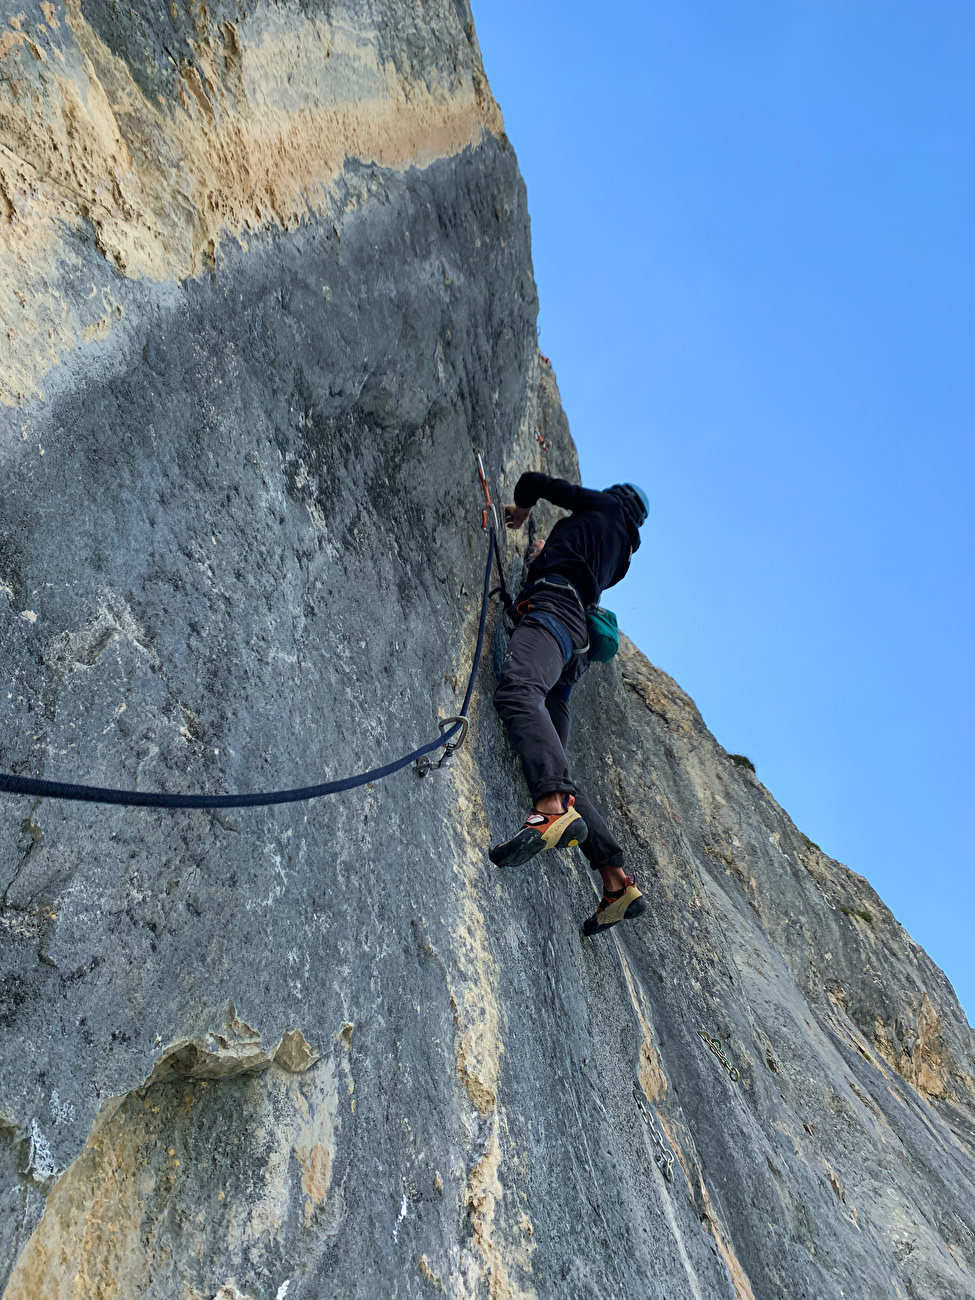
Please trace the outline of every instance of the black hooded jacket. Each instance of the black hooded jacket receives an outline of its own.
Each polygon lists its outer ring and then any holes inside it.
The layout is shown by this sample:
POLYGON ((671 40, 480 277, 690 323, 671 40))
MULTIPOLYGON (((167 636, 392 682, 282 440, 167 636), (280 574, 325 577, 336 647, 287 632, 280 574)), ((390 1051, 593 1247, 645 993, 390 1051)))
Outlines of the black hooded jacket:
POLYGON ((527 472, 520 477, 514 492, 514 503, 521 508, 531 508, 541 498, 573 513, 556 524, 539 556, 529 567, 525 581, 526 588, 541 578, 557 575, 572 583, 586 606, 597 604, 602 592, 620 581, 627 572, 632 554, 641 545, 638 526, 620 498, 609 492, 592 490, 537 472, 527 472))

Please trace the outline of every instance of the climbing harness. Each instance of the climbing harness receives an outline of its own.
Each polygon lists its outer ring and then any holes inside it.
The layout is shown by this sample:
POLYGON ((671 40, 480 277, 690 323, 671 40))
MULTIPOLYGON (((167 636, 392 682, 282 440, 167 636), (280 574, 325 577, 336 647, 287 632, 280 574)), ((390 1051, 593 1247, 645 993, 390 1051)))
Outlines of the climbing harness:
POLYGON ((531 604, 530 599, 540 588, 547 587, 552 588, 561 595, 566 595, 575 600, 585 617, 586 607, 577 589, 568 579, 557 574, 549 577, 545 576, 537 579, 524 589, 515 608, 516 613, 521 617, 527 616, 531 611, 531 604))
POLYGON ((310 800, 353 789, 384 778, 412 764, 416 765, 419 776, 446 765, 467 736, 469 725, 469 709, 482 654, 490 595, 493 564, 497 561, 500 575, 502 600, 507 598, 497 538, 498 516, 490 497, 482 456, 477 452, 478 473, 488 507, 482 514, 482 527, 487 529, 488 512, 491 514, 477 641, 463 705, 459 714, 439 721, 440 736, 402 757, 368 771, 341 779, 289 790, 232 795, 199 795, 144 792, 55 781, 0 772, 0 793, 94 803, 174 809, 217 809, 266 806, 310 800), (439 760, 431 761, 425 757, 443 746, 444 752, 439 760))
POLYGON ((648 1106, 641 1088, 635 1084, 633 1088, 634 1100, 650 1133, 651 1139, 657 1150, 654 1160, 667 1182, 673 1182, 673 1167, 676 1157, 658 1128, 652 1108, 648 1106))
POLYGON ((513 603, 509 611, 512 621, 518 624, 529 622, 543 627, 553 635, 558 643, 563 656, 563 666, 567 667, 576 655, 586 655, 590 649, 590 642, 577 651, 572 641, 569 629, 562 620, 550 612, 534 610, 531 603, 532 596, 542 588, 549 587, 561 594, 573 598, 586 618, 586 608, 575 586, 559 574, 548 577, 541 577, 523 589, 517 603, 513 603))
POLYGON ((719 1036, 710 1036, 706 1030, 699 1030, 698 1035, 719 1061, 728 1074, 732 1082, 739 1082, 740 1074, 738 1070, 732 1066, 724 1051, 722 1041, 719 1036))
POLYGON ((588 638, 586 646, 576 652, 565 628, 565 636, 569 649, 562 648, 566 664, 575 654, 587 655, 591 662, 608 663, 618 654, 620 642, 617 619, 615 613, 598 605, 586 606, 578 590, 567 578, 557 575, 539 577, 525 588, 512 608, 512 614, 522 621, 530 616, 535 622, 542 621, 561 643, 563 639, 556 630, 548 624, 540 613, 532 610, 532 597, 543 588, 551 588, 560 594, 571 598, 576 602, 586 622, 588 638))

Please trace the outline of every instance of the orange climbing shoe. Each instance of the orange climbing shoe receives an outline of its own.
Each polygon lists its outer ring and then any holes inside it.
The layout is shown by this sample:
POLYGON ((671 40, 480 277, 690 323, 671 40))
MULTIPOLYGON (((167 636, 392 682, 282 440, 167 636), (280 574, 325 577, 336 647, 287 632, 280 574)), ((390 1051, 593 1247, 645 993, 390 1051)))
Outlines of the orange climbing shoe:
POLYGON ((590 936, 598 934, 610 929, 621 921, 633 919, 646 913, 646 900, 636 886, 633 875, 627 875, 625 889, 605 892, 595 913, 585 921, 582 927, 583 933, 590 936))
POLYGON ((575 797, 567 794, 563 813, 545 814, 532 809, 518 833, 511 840, 490 848, 489 855, 492 862, 499 866, 520 866, 545 849, 572 847, 587 839, 588 828, 581 816, 574 808, 575 797))

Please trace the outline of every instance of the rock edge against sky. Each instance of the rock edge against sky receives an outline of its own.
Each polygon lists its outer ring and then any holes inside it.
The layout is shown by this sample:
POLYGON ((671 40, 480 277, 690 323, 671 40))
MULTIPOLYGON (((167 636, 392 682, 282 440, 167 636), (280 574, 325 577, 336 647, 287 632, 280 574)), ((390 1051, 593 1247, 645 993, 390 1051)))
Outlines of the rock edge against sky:
MULTIPOLYGON (((582 781, 612 814, 653 907, 645 922, 592 943, 578 936, 594 894, 582 857, 562 854, 507 876, 490 867, 484 848, 518 818, 526 793, 488 701, 503 639, 494 615, 470 740, 451 768, 420 782, 407 770, 369 789, 306 805, 220 814, 171 814, 5 798, 2 808, 0 1254, 7 1300, 413 1297, 888 1298, 974 1297, 973 1035, 946 980, 861 879, 810 844, 752 773, 730 761, 679 687, 631 646, 579 687, 574 755, 582 781), (663 1181, 647 1114, 676 1155, 673 1182, 663 1181), (720 1037, 734 1080, 700 1034, 720 1037)), ((0 29, 0 404, 3 770, 150 789, 249 790, 326 780, 410 749, 460 704, 475 633, 482 553, 473 447, 504 496, 525 468, 578 474, 552 368, 538 355, 526 196, 463 2, 158 7, 47 1, 6 11, 0 29)), ((516 577, 526 538, 507 555, 516 577)))

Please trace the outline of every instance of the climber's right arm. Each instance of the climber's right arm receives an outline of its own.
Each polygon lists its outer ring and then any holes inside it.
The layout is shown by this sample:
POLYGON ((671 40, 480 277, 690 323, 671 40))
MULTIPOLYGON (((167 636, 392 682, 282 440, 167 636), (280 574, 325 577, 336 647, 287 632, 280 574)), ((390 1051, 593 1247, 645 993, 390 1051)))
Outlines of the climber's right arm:
POLYGON ((514 505, 505 506, 505 517, 509 528, 518 528, 525 522, 531 509, 539 499, 544 499, 561 508, 578 513, 599 504, 603 494, 536 471, 528 471, 520 477, 514 491, 514 505))

